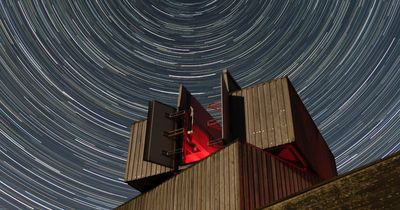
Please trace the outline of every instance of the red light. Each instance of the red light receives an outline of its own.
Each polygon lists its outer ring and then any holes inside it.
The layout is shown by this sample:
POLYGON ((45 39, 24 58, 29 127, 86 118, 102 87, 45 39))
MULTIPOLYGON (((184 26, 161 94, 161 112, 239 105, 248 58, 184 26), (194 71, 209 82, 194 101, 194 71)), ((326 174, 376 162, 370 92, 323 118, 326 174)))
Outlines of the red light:
POLYGON ((183 136, 184 136, 183 145, 183 163, 186 164, 198 161, 205 158, 206 157, 222 148, 219 144, 209 145, 210 139, 209 135, 198 126, 195 124, 192 131, 188 134, 188 132, 185 132, 183 136))
POLYGON ((280 146, 280 147, 267 150, 266 151, 291 164, 300 168, 305 169, 303 170, 309 169, 309 167, 307 163, 298 150, 293 144, 285 144, 287 145, 280 146))

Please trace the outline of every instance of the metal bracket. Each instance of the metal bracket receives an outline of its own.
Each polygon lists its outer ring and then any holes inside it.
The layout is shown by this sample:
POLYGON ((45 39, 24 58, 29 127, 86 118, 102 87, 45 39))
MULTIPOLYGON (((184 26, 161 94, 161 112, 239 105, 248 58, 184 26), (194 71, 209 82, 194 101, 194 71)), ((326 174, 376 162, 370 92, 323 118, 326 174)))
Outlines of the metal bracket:
POLYGON ((177 118, 181 117, 186 113, 185 110, 181 110, 179 111, 174 112, 172 113, 168 113, 164 114, 167 115, 165 116, 172 119, 173 118, 177 118))
POLYGON ((217 126, 218 124, 219 126, 219 122, 217 120, 213 119, 207 121, 207 126, 215 129, 221 130, 221 127, 217 126))
POLYGON ((209 140, 208 145, 208 146, 212 146, 216 144, 220 144, 223 143, 223 139, 221 138, 217 138, 219 139, 215 139, 209 140))
POLYGON ((210 109, 216 110, 217 111, 221 111, 221 102, 219 101, 215 101, 217 102, 213 102, 209 104, 208 104, 207 108, 210 109))
POLYGON ((176 154, 178 154, 183 153, 183 149, 175 149, 177 150, 169 151, 162 151, 162 154, 168 157, 170 157, 176 154))
POLYGON ((167 138, 172 138, 184 133, 184 128, 179 128, 174 130, 168 131, 164 131, 164 136, 169 137, 167 138))

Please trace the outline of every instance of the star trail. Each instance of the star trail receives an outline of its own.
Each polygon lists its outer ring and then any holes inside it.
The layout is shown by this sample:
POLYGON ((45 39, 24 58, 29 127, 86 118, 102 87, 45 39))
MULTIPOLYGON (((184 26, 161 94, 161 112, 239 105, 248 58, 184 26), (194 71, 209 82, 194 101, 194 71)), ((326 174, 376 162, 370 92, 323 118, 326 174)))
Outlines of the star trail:
POLYGON ((205 105, 219 99, 219 75, 226 67, 242 87, 282 76, 288 76, 294 85, 335 156, 339 173, 343 173, 389 155, 400 150, 400 1, 338 1, 196 0, 141 0, 100 1, 1 0, 0 6, 0 209, 112 209, 140 193, 123 182, 130 124, 146 117, 148 99, 175 105, 179 84, 183 84, 205 105))

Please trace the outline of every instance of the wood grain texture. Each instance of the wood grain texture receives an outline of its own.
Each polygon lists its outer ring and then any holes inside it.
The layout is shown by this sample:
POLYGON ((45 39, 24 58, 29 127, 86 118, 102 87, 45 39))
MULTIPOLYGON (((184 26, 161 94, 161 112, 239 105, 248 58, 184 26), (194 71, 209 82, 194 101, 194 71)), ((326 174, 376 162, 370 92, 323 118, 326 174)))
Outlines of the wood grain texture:
POLYGON ((288 164, 284 161, 279 159, 272 155, 250 144, 242 144, 240 151, 240 176, 243 177, 240 185, 241 187, 241 209, 246 210, 256 209, 284 198, 298 191, 303 190, 321 182, 320 178, 311 172, 307 172, 288 164), (301 183, 295 181, 295 180, 305 180, 301 183))
POLYGON ((127 209, 148 210, 162 209, 175 210, 201 209, 208 210, 220 209, 235 210, 239 210, 239 200, 237 196, 239 195, 239 182, 236 180, 239 176, 239 143, 235 143, 212 155, 194 165, 171 178, 152 190, 146 192, 122 205, 117 208, 123 210, 127 209), (154 202, 157 200, 162 201, 162 207, 158 202, 154 202))
MULTIPOLYGON (((246 138, 242 140, 262 149, 266 149, 287 144, 294 144, 297 150, 309 163, 311 168, 323 179, 328 179, 337 175, 336 167, 334 158, 329 148, 298 94, 290 82, 288 78, 284 77, 273 80, 245 88, 231 93, 232 96, 243 97, 244 103, 245 121, 244 119, 246 138)), ((232 110, 233 114, 236 111, 232 110)))
POLYGON ((183 210, 190 209, 213 210, 217 209, 236 210, 249 210, 256 209, 281 199, 294 193, 305 189, 321 181, 316 175, 309 172, 305 172, 266 152, 247 143, 236 142, 179 173, 155 188, 131 200, 117 208, 123 210, 130 209, 147 210, 160 209, 183 210))
MULTIPOLYGON (((279 78, 277 79, 256 85, 236 91, 230 94, 233 96, 239 96, 243 97, 244 101, 246 136, 246 142, 247 142, 263 149, 272 147, 293 142, 294 140, 294 134, 293 123, 289 93, 288 78, 279 78)), ((233 109, 232 112, 236 112, 233 109)))

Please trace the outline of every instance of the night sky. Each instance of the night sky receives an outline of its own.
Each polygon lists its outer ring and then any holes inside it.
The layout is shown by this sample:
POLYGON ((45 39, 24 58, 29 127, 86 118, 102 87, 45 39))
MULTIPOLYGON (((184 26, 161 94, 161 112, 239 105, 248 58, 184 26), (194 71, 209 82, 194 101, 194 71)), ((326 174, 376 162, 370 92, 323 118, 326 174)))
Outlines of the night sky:
POLYGON ((147 114, 147 101, 155 99, 168 104, 176 104, 179 84, 184 84, 204 105, 219 100, 219 75, 226 67, 242 87, 287 75, 295 87, 335 156, 339 173, 343 173, 389 155, 400 150, 400 1, 340 1, 194 0, 43 1, 17 0, 0 0, 0 209, 71 209, 108 209, 118 206, 139 193, 122 181, 127 153, 129 126, 135 121, 144 119, 147 114))

